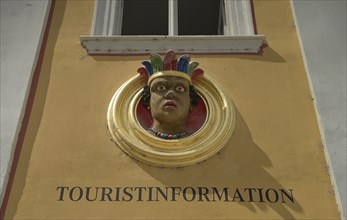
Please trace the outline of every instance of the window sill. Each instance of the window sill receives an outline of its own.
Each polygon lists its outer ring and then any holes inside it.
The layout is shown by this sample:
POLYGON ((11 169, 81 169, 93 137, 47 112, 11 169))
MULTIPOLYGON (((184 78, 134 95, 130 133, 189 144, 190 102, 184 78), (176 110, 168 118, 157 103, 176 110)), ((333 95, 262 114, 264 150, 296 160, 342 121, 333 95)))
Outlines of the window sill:
POLYGON ((260 53, 265 42, 265 35, 237 36, 223 36, 217 35, 219 36, 80 36, 80 40, 82 45, 90 55, 117 54, 145 54, 154 52, 158 53, 165 52, 170 49, 171 49, 179 53, 183 53, 187 52, 192 53, 217 53, 215 54, 223 53, 227 54, 234 53, 257 54, 260 53))

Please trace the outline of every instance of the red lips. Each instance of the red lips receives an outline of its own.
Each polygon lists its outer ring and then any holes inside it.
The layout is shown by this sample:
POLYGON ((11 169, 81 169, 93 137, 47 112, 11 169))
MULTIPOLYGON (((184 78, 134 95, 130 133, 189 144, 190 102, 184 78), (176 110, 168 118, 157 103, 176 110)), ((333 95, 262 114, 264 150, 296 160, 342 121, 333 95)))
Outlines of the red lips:
POLYGON ((164 103, 164 108, 176 108, 177 106, 175 101, 173 100, 169 100, 164 103))

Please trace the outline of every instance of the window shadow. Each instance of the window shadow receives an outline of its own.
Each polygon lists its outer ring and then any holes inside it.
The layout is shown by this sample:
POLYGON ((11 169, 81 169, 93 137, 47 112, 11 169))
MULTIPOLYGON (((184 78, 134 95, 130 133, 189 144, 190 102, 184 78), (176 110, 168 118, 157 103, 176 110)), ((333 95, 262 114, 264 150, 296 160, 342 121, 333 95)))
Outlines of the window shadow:
POLYGON ((286 63, 286 60, 278 53, 273 49, 270 47, 265 47, 263 50, 261 55, 257 56, 240 55, 236 56, 237 58, 251 60, 255 60, 265 62, 282 63, 286 63))

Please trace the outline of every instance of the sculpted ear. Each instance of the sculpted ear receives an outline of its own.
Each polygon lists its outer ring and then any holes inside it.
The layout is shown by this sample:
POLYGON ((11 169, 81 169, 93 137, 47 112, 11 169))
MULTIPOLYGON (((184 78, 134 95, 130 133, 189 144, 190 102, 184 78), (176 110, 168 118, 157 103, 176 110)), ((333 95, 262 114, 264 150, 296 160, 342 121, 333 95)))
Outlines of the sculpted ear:
POLYGON ((143 105, 146 107, 150 107, 150 99, 151 95, 150 92, 150 88, 149 86, 145 86, 143 89, 142 94, 143 101, 143 105))
POLYGON ((194 105, 198 104, 198 95, 193 85, 190 85, 189 87, 189 91, 190 101, 192 105, 194 105))

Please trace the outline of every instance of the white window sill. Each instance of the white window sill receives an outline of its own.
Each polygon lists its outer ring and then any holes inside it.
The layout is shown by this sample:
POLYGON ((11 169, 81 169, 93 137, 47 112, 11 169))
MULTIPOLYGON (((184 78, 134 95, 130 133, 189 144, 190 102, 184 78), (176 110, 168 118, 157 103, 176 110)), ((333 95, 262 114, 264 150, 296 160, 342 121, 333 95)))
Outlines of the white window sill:
POLYGON ((163 53, 170 49, 180 53, 184 52, 195 53, 252 53, 252 54, 261 52, 262 47, 265 41, 265 35, 235 36, 222 36, 218 35, 216 36, 80 36, 80 40, 83 47, 87 50, 88 54, 94 55, 99 54, 141 54, 157 52, 158 53, 163 53))

